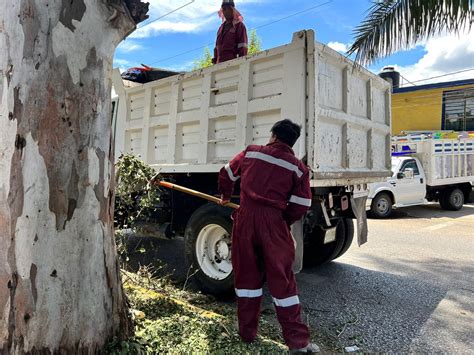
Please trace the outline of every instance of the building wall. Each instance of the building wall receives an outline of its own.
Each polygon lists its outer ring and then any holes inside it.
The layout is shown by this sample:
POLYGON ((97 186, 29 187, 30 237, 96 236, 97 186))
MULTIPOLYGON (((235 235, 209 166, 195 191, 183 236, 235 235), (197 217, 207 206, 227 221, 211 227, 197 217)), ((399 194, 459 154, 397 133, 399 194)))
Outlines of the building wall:
POLYGON ((443 91, 460 90, 466 88, 474 88, 474 84, 460 86, 448 86, 440 88, 418 90, 405 92, 393 93, 392 98, 392 135, 398 135, 405 131, 438 130, 442 130, 443 112, 443 91))

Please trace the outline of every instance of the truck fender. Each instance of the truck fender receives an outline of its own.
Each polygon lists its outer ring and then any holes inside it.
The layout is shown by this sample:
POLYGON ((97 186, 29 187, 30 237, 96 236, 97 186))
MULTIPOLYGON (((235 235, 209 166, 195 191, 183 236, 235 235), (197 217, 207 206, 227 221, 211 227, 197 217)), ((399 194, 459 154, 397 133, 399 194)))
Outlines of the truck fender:
POLYGON ((379 194, 383 192, 388 194, 391 198, 394 206, 396 204, 395 193, 394 195, 393 189, 384 186, 380 186, 373 190, 371 189, 369 196, 369 200, 370 202, 379 194))

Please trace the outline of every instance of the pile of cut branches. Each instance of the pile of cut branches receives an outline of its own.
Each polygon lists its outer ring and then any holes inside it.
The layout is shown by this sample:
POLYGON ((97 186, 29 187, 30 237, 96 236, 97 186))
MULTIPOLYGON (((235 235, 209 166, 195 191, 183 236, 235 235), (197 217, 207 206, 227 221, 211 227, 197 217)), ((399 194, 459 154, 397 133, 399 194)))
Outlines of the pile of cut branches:
POLYGON ((183 290, 173 285, 169 280, 153 278, 151 274, 146 268, 142 268, 137 275, 123 271, 124 289, 130 300, 135 326, 135 334, 133 338, 123 342, 114 342, 109 345, 106 351, 113 354, 128 353, 133 354, 184 353, 227 353, 231 354, 250 353, 287 353, 287 349, 283 344, 278 327, 264 320, 261 321, 260 335, 254 344, 246 344, 241 342, 236 329, 237 322, 233 305, 218 302, 211 297, 183 290))

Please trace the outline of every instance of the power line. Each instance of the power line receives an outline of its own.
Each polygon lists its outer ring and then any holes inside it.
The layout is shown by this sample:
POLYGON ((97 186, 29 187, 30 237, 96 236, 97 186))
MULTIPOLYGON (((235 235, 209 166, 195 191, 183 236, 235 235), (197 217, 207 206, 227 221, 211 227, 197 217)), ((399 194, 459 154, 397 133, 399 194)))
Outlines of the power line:
POLYGON ((413 85, 413 86, 417 86, 418 85, 414 84, 415 83, 411 81, 407 79, 407 78, 400 74, 400 77, 406 81, 407 82, 413 85))
POLYGON ((269 26, 274 24, 299 15, 313 10, 322 6, 327 5, 333 2, 335 0, 331 0, 327 1, 306 9, 299 12, 297 12, 269 23, 256 27, 253 29, 251 30, 254 30, 269 26))
MULTIPOLYGON (((276 20, 260 26, 251 29, 250 31, 258 29, 272 25, 290 18, 300 15, 304 13, 309 12, 325 5, 332 3, 335 0, 330 0, 308 8, 304 10, 297 12, 276 20)), ((177 54, 172 56, 160 59, 156 61, 149 63, 154 64, 171 60, 186 54, 188 54, 198 50, 203 49, 214 44, 215 43, 210 43, 194 48, 177 54)))
POLYGON ((142 28, 151 24, 172 14, 190 5, 196 1, 197 0, 193 0, 189 2, 167 13, 157 18, 146 23, 139 27, 140 28, 142 28))
POLYGON ((426 81, 443 77, 449 76, 466 72, 474 70, 474 68, 471 68, 467 69, 459 71, 446 74, 441 75, 428 78, 418 80, 414 81, 413 81, 410 83, 415 83, 419 82, 426 81))

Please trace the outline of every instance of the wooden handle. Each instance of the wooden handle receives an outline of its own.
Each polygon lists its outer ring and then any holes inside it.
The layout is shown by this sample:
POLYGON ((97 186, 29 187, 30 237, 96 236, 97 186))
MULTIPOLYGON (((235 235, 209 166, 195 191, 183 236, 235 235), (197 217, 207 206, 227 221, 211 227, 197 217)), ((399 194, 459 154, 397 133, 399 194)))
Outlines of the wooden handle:
MULTIPOLYGON (((174 184, 168 182, 160 181, 159 180, 158 185, 169 189, 175 190, 195 196, 215 203, 220 204, 220 199, 216 197, 207 194, 194 190, 190 189, 174 184)), ((228 207, 235 209, 238 209, 240 206, 234 203, 230 202, 223 206, 228 207)))

